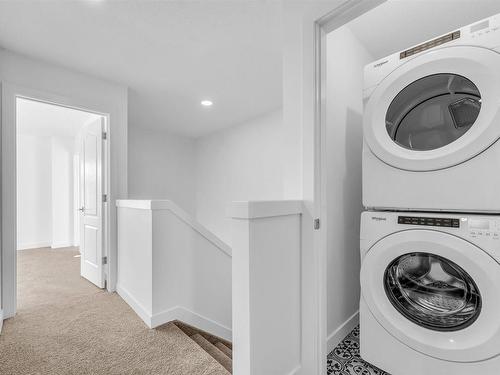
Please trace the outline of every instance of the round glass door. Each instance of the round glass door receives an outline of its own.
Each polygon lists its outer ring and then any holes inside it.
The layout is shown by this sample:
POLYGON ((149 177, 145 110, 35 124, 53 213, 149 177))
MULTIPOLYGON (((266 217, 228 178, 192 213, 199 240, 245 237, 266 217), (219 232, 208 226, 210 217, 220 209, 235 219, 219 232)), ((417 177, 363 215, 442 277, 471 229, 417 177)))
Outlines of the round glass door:
POLYGON ((421 151, 433 150, 448 145, 465 134, 473 125, 479 114, 481 107, 481 95, 475 84, 467 78, 456 74, 443 73, 430 75, 413 82, 398 93, 391 103, 386 114, 385 122, 387 132, 393 141, 402 147, 412 150, 421 151))
POLYGON ((385 293, 394 307, 407 318, 420 326, 437 331, 458 331, 471 325, 479 316, 481 309, 481 296, 477 286, 474 281, 465 270, 453 262, 440 256, 427 253, 416 252, 399 256, 387 267, 384 277, 385 293))

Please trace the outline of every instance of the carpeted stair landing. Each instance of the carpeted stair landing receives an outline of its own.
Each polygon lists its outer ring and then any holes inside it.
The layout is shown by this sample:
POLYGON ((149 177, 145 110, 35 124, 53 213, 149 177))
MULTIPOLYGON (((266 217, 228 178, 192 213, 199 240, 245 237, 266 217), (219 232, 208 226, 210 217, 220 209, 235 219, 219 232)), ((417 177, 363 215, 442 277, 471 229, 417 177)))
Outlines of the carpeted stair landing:
POLYGON ((18 315, 5 321, 0 338, 0 375, 188 375, 229 375, 231 371, 231 344, 177 322, 169 323, 155 329, 148 329, 140 319, 118 295, 101 290, 80 277, 80 259, 75 248, 61 250, 42 249, 18 251, 18 315))

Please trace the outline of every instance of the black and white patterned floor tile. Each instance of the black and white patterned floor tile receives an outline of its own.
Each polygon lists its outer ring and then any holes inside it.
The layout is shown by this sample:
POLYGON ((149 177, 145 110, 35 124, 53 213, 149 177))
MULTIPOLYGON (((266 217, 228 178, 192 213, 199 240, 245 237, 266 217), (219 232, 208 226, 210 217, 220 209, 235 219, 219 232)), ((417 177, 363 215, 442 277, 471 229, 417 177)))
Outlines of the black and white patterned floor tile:
POLYGON ((360 358, 359 349, 360 349, 359 340, 359 325, 327 356, 327 375, 391 375, 373 366, 372 366, 360 358))

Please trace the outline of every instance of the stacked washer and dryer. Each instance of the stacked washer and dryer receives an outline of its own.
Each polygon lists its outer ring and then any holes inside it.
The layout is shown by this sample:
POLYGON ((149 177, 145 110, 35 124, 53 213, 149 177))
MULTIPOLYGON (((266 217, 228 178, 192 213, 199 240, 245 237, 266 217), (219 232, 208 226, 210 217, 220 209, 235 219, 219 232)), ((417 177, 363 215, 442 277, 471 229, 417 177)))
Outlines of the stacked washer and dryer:
POLYGON ((500 15, 459 29, 371 64, 365 68, 363 174, 363 203, 367 210, 362 214, 360 243, 361 255, 360 345, 362 358, 393 375, 443 375, 500 374, 500 141, 500 15))

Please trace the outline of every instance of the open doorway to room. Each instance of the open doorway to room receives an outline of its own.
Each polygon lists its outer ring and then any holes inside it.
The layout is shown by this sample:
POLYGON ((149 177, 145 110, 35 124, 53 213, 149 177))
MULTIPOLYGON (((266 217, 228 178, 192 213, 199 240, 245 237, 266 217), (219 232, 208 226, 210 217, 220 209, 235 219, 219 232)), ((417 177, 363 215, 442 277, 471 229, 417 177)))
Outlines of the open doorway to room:
POLYGON ((17 177, 17 311, 36 309, 45 304, 59 305, 64 309, 64 303, 72 296, 93 293, 105 287, 104 266, 104 218, 103 201, 105 186, 105 156, 103 139, 106 118, 98 114, 30 99, 20 97, 16 99, 17 177))
MULTIPOLYGON (((500 12, 499 2, 485 1, 477 8, 477 2, 464 0, 460 2, 460 7, 450 14, 448 1, 433 1, 431 14, 428 2, 412 1, 403 2, 388 0, 348 22, 331 21, 335 27, 324 27, 325 34, 321 46, 321 67, 318 71, 319 103, 321 123, 320 140, 321 177, 319 185, 322 192, 322 225, 325 229, 323 243, 326 268, 326 324, 327 374, 347 374, 362 369, 367 373, 387 374, 390 367, 378 365, 383 369, 378 369, 362 360, 359 352, 360 338, 373 336, 365 318, 359 330, 361 256, 360 243, 365 255, 367 249, 366 228, 362 232, 361 213, 367 209, 363 206, 362 195, 366 195, 362 180, 368 177, 361 172, 370 170, 366 155, 372 152, 363 137, 365 108, 376 86, 390 74, 394 75, 397 68, 393 67, 385 75, 372 73, 386 64, 386 68, 396 60, 398 65, 405 50, 477 22, 479 26, 486 24, 480 20, 500 12), (422 18, 426 20, 425 28, 421 23, 422 18)), ((438 122, 432 123, 431 119, 441 119, 441 107, 433 106, 434 111, 419 115, 428 125, 437 126, 438 122)), ((377 181, 384 178, 374 173, 370 178, 377 181)), ((390 363, 393 357, 384 357, 385 363, 390 363)), ((376 341, 379 345, 382 339, 377 335, 376 341)), ((369 220, 379 221, 378 216, 369 220)), ((423 86, 419 92, 425 91, 423 86)))

